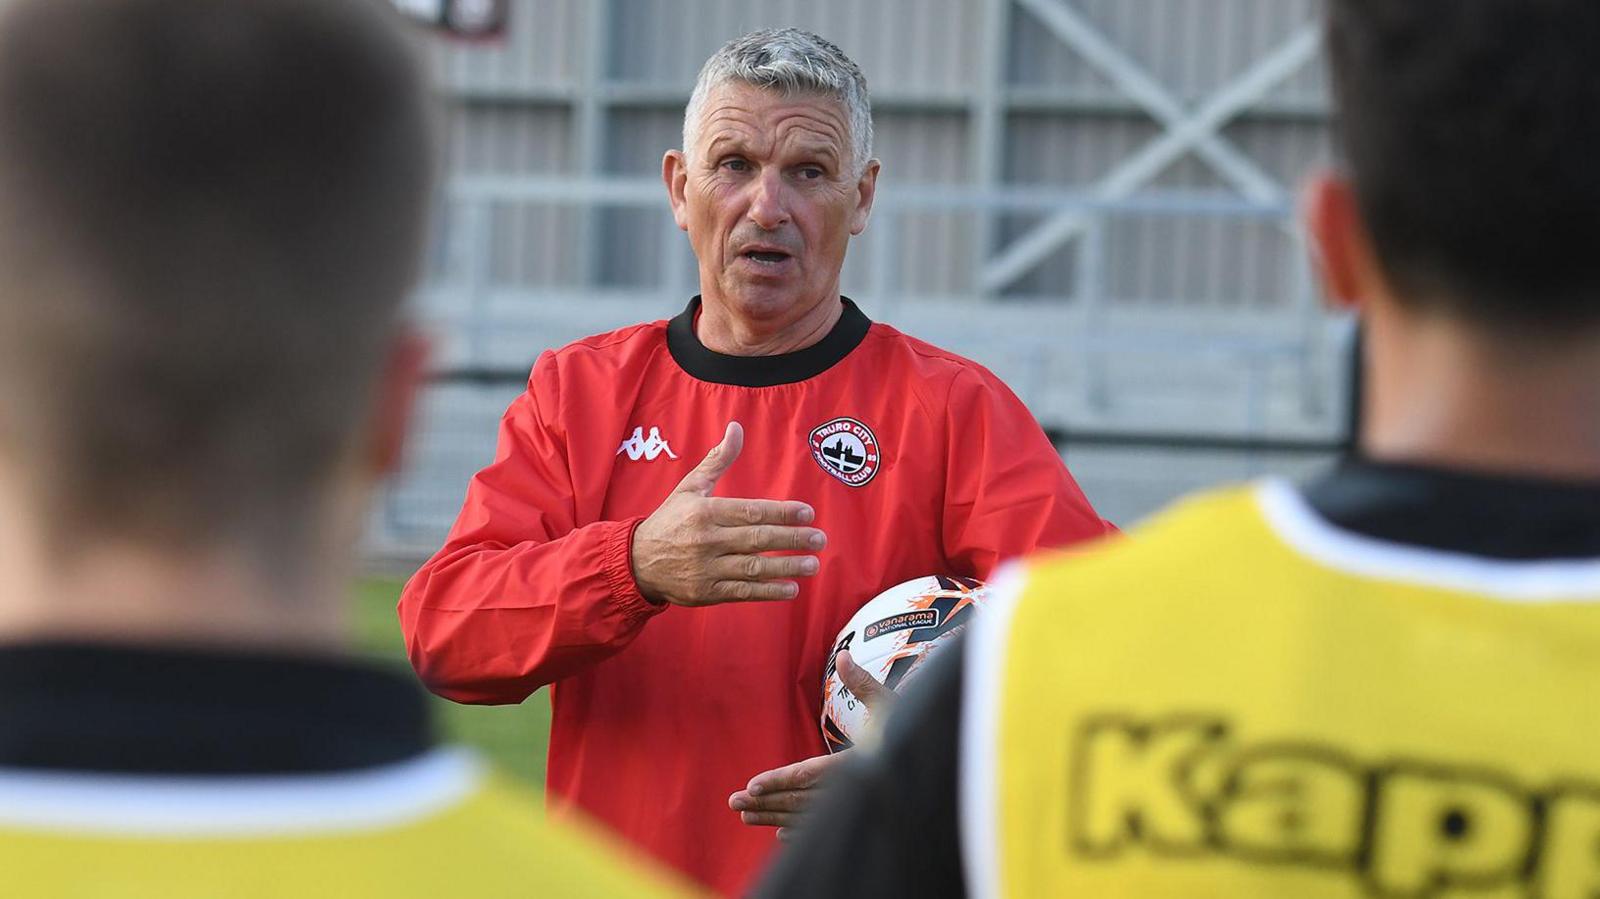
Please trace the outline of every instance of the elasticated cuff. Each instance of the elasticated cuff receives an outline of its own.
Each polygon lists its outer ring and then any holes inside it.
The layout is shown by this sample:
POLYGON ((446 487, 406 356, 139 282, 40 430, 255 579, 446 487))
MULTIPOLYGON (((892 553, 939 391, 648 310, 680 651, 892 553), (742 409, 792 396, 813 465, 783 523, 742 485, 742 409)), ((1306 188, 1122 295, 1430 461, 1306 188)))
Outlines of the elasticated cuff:
POLYGON ((631 566, 631 547, 634 531, 645 518, 641 516, 614 523, 614 531, 608 535, 603 545, 601 568, 614 605, 631 624, 637 625, 666 609, 666 604, 652 602, 639 591, 631 566))

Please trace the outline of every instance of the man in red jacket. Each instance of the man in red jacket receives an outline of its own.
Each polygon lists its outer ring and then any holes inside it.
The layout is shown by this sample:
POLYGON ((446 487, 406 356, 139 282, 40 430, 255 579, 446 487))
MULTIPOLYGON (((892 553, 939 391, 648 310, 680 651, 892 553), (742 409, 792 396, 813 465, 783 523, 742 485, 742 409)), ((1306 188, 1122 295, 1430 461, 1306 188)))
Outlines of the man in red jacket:
POLYGON ((835 634, 865 600, 894 583, 937 572, 986 578, 1001 558, 1098 536, 1110 529, 1093 511, 1025 406, 987 369, 869 320, 838 288, 847 243, 867 225, 877 176, 866 87, 859 69, 832 44, 805 32, 785 28, 735 39, 707 62, 685 113, 684 151, 667 152, 662 169, 674 212, 698 258, 702 293, 677 317, 584 339, 538 359, 525 392, 505 413, 495 462, 476 476, 445 546, 408 583, 399 608, 412 663, 433 691, 462 703, 515 703, 554 683, 549 788, 558 805, 576 805, 671 865, 726 894, 743 889, 775 845, 768 825, 786 825, 805 803, 825 750, 817 725, 823 672, 835 634))

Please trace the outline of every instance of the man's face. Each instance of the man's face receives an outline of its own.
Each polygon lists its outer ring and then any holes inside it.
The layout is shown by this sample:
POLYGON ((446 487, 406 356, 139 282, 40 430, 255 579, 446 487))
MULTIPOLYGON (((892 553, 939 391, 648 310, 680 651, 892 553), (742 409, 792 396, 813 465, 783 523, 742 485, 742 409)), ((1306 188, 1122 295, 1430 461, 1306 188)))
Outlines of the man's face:
POLYGON ((703 107, 696 142, 687 159, 676 151, 668 153, 663 168, 678 226, 687 231, 699 265, 702 292, 721 299, 730 310, 751 321, 784 321, 836 293, 849 238, 865 229, 872 202, 878 163, 873 160, 858 178, 851 170, 851 142, 843 105, 831 97, 803 94, 789 95, 733 82, 712 90, 703 107))

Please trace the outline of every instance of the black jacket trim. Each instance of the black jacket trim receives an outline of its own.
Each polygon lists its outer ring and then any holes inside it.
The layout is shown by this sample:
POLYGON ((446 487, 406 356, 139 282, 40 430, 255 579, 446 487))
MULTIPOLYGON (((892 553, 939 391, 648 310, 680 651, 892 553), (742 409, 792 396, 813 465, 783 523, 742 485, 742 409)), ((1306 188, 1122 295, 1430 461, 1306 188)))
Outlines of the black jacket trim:
POLYGON ((706 348, 695 332, 694 323, 702 298, 696 295, 684 311, 669 321, 667 332, 667 344, 672 357, 685 372, 702 381, 744 387, 769 387, 804 381, 823 373, 844 359, 865 339, 872 322, 849 298, 842 298, 844 309, 839 321, 821 341, 807 348, 788 354, 747 357, 722 354, 706 348))

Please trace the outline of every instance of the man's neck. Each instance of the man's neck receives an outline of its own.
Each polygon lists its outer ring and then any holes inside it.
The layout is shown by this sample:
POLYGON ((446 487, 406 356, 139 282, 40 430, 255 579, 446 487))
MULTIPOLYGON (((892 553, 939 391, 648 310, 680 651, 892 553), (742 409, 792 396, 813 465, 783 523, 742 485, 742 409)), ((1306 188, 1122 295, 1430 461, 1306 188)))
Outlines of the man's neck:
POLYGON ((1451 321, 1393 318, 1369 323, 1367 417, 1361 440, 1363 451, 1375 460, 1432 464, 1470 470, 1570 479, 1600 480, 1600 333, 1557 340, 1518 340, 1451 321))
POLYGON ((337 476, 301 514, 288 517, 269 533, 214 534, 209 542, 172 546, 158 540, 124 536, 81 537, 70 544, 49 537, 37 509, 41 499, 26 488, 28 466, 10 465, 0 456, 0 572, 0 642, 52 640, 314 652, 345 652, 351 643, 349 587, 355 567, 355 549, 369 506, 371 480, 364 476, 337 476))
POLYGON ((0 570, 7 574, 0 586, 0 643, 52 640, 152 645, 182 645, 341 652, 348 643, 347 603, 344 592, 348 574, 338 540, 308 541, 310 553, 272 563, 248 549, 222 547, 184 553, 133 541, 103 539, 65 547, 48 544, 17 485, 0 466, 0 570))
POLYGON ((10 594, 0 606, 0 641, 9 643, 56 640, 143 645, 182 645, 339 653, 347 647, 348 625, 345 604, 329 578, 266 576, 254 565, 222 555, 182 559, 131 547, 99 548, 58 568, 21 580, 22 591, 10 594))
POLYGON ((799 351, 818 343, 831 332, 843 314, 843 301, 836 292, 804 307, 794 315, 780 317, 771 321, 749 319, 733 310, 731 304, 713 299, 708 293, 702 301, 701 311, 696 324, 696 335, 706 348, 725 355, 751 357, 780 355, 799 351))

